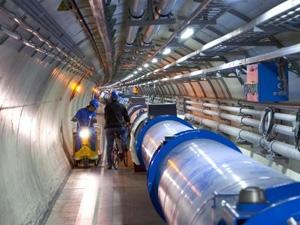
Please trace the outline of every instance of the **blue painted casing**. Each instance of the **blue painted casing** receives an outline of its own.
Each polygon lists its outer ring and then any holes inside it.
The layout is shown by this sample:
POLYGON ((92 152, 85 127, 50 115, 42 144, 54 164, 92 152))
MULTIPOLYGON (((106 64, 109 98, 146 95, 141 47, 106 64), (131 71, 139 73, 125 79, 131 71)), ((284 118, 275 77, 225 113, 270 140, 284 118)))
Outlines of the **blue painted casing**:
MULTIPOLYGON (((282 90, 278 87, 279 85, 279 81, 278 76, 279 78, 278 70, 279 72, 278 64, 274 62, 264 62, 258 64, 258 98, 259 102, 274 102, 287 101, 288 99, 288 93, 281 95, 277 94, 282 90)), ((286 65, 283 69, 284 75, 282 76, 285 76, 287 81, 288 81, 288 68, 287 63, 286 65)))
MULTIPOLYGON (((300 218, 299 202, 300 200, 300 183, 298 182, 288 184, 276 186, 269 188, 264 191, 265 195, 266 201, 262 203, 238 203, 235 207, 229 206, 224 203, 225 207, 215 207, 214 210, 219 211, 223 209, 223 217, 219 219, 224 222, 223 223, 227 225, 234 225, 239 224, 239 221, 248 221, 242 224, 249 225, 262 225, 266 224, 279 225, 287 225, 287 218, 293 217, 297 222, 300 218)), ((226 199, 222 195, 218 197, 221 199, 226 199)))

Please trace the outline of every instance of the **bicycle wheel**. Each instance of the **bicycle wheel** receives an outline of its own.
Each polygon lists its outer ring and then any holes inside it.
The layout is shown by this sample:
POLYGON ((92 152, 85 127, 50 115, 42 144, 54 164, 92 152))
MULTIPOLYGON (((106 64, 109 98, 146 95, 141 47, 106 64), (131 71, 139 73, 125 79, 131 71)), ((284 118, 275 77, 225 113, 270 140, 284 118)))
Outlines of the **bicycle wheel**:
POLYGON ((128 167, 128 151, 126 151, 128 150, 124 151, 123 160, 124 166, 127 167, 128 167))
POLYGON ((118 169, 119 167, 119 163, 118 150, 117 149, 113 149, 112 154, 112 167, 113 165, 114 169, 118 169))

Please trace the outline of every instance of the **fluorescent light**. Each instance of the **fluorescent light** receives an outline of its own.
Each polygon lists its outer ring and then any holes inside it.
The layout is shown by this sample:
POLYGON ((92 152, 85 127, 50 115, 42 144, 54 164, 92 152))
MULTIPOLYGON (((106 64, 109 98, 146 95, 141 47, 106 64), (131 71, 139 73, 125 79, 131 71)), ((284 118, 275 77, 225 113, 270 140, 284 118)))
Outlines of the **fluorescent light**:
POLYGON ((163 67, 164 70, 172 66, 170 65, 172 64, 168 64, 163 67))
POLYGON ((141 71, 142 71, 142 67, 139 67, 138 70, 141 71))
POLYGON ((167 55, 171 53, 171 49, 167 47, 167 48, 164 49, 162 53, 163 55, 167 55))
POLYGON ((183 40, 188 38, 191 37, 194 33, 194 29, 190 27, 187 28, 181 33, 180 38, 181 39, 183 40))
POLYGON ((157 63, 158 61, 158 59, 156 58, 154 58, 150 61, 153 63, 157 63))
POLYGON ((134 74, 137 74, 139 72, 135 71, 134 70, 134 74))
POLYGON ((180 78, 184 76, 182 75, 178 75, 176 76, 175 76, 171 79, 175 80, 180 78))
POLYGON ((202 74, 203 73, 202 70, 198 70, 194 71, 190 73, 190 77, 196 76, 202 74))
POLYGON ((143 65, 145 68, 149 67, 149 65, 150 64, 146 63, 143 65))
POLYGON ((184 56, 180 58, 176 61, 176 63, 180 63, 187 60, 189 56, 187 55, 185 56, 184 56))

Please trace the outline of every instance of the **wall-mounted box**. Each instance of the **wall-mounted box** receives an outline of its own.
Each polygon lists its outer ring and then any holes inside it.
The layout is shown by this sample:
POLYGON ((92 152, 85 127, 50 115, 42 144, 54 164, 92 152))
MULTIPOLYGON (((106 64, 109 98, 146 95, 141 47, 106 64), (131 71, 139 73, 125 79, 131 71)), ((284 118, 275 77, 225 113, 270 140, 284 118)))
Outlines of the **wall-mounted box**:
POLYGON ((246 97, 248 101, 259 102, 275 102, 288 101, 288 67, 286 63, 264 62, 265 63, 253 64, 247 66, 247 79, 246 83, 244 87, 246 97))
POLYGON ((176 104, 149 104, 148 107, 148 116, 149 118, 153 118, 157 116, 164 115, 172 115, 177 116, 177 111, 176 104))

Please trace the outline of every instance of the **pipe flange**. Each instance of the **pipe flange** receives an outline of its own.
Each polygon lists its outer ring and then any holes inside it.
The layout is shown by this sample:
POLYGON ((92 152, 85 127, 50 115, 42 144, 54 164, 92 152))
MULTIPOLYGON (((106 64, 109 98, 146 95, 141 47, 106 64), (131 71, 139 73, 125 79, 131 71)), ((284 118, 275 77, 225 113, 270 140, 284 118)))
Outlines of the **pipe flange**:
POLYGON ((132 15, 130 10, 129 9, 129 14, 132 20, 135 21, 141 20, 145 13, 145 11, 143 12, 141 16, 134 16, 132 15))
POLYGON ((168 12, 170 13, 164 15, 159 12, 159 10, 160 10, 158 6, 157 5, 154 9, 155 13, 160 17, 158 18, 169 18, 172 14, 172 12, 168 12))
POLYGON ((248 108, 243 105, 239 103, 237 104, 241 106, 240 107, 238 115, 244 116, 248 114, 243 113, 242 110, 246 108, 248 108))
POLYGON ((243 140, 245 139, 241 138, 241 132, 244 130, 241 129, 238 133, 236 140, 243 140))
POLYGON ((244 119, 247 118, 253 118, 249 115, 243 114, 241 114, 241 125, 248 127, 252 127, 248 125, 243 122, 244 119))

